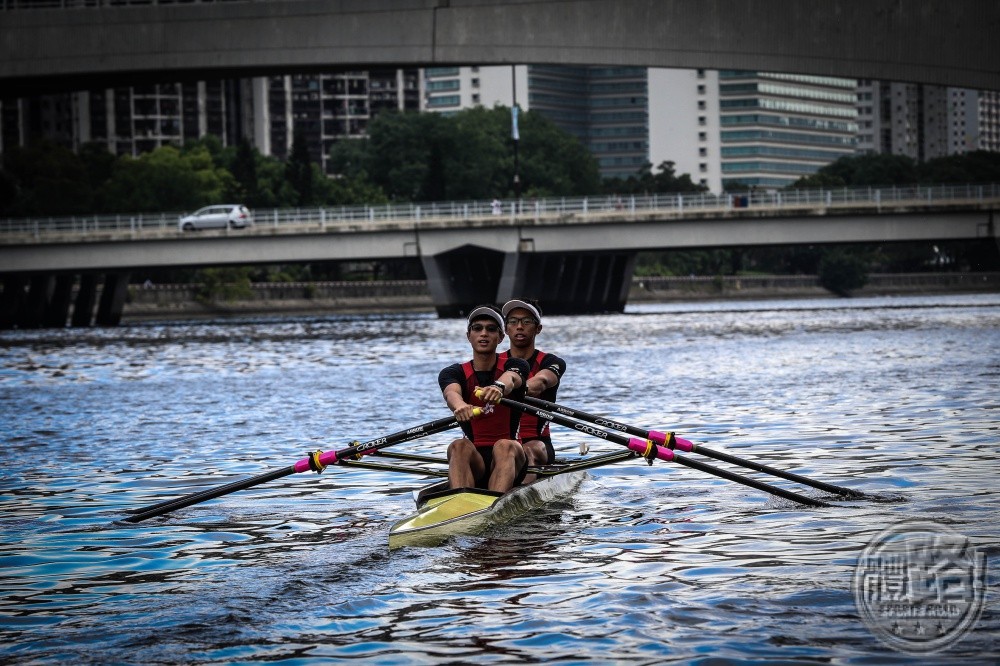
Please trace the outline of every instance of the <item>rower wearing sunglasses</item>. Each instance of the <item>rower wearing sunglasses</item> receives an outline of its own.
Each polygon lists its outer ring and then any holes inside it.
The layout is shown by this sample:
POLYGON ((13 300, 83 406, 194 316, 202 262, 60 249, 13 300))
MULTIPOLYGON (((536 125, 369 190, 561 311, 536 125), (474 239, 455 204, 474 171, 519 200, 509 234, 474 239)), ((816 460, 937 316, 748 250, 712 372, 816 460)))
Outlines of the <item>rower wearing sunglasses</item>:
POLYGON ((520 398, 529 370, 527 361, 509 356, 501 363, 496 350, 504 336, 504 320, 500 312, 491 306, 480 306, 473 309, 468 318, 467 337, 472 347, 473 357, 470 361, 450 365, 440 372, 438 380, 446 402, 461 426, 464 436, 451 442, 448 448, 450 488, 479 487, 504 493, 523 481, 527 468, 527 456, 517 437, 521 413, 496 403, 503 397, 520 398), (481 407, 484 414, 473 420, 474 407, 481 407), (481 397, 475 396, 476 388, 482 388, 481 397))
MULTIPOLYGON (((542 331, 542 316, 539 306, 525 300, 513 299, 504 304, 502 311, 511 349, 500 354, 500 363, 504 364, 509 356, 524 359, 529 363, 529 372, 525 387, 527 395, 556 403, 558 385, 566 370, 566 362, 554 354, 543 352, 535 347, 536 336, 542 331)), ((540 466, 553 463, 555 455, 549 431, 549 422, 525 413, 521 418, 519 434, 528 459, 528 466, 540 466)))

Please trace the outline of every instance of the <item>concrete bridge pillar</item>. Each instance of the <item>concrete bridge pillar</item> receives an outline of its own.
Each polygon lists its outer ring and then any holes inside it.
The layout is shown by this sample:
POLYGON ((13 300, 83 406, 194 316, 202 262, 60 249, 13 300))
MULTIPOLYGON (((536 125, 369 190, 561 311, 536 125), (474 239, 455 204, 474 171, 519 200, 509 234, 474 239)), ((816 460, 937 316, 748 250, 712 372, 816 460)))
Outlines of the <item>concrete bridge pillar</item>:
POLYGON ((543 253, 533 252, 513 252, 503 253, 470 246, 439 255, 422 258, 431 296, 439 317, 462 316, 478 303, 502 303, 513 298, 525 298, 537 301, 547 314, 579 314, 623 311, 626 301, 636 258, 636 252, 543 253))
POLYGON ((634 252, 602 253, 508 253, 504 259, 504 269, 497 295, 497 302, 503 302, 512 298, 525 298, 537 301, 546 314, 576 314, 624 311, 636 257, 634 252))
POLYGON ((55 283, 55 277, 51 275, 36 275, 31 277, 28 291, 20 312, 18 326, 22 328, 42 328, 46 319, 47 311, 55 283))
POLYGON ((83 274, 80 279, 79 287, 74 304, 71 325, 74 327, 89 327, 92 323, 94 304, 96 300, 97 286, 98 279, 96 274, 83 274))
POLYGON ((465 246, 438 255, 421 257, 429 291, 437 313, 441 317, 462 317, 476 305, 495 302, 504 260, 503 253, 473 246, 465 246))
POLYGON ((104 282, 95 322, 97 326, 117 326, 120 322, 124 305, 127 295, 127 290, 129 279, 129 273, 125 272, 105 274, 104 282))
POLYGON ((60 274, 55 277, 53 290, 49 299, 43 326, 51 328, 61 328, 67 325, 70 307, 72 300, 72 294, 76 276, 71 274, 60 274))
POLYGON ((3 291, 0 295, 0 329, 12 329, 19 325, 19 319, 26 300, 29 281, 27 277, 22 275, 4 275, 3 280, 3 291))

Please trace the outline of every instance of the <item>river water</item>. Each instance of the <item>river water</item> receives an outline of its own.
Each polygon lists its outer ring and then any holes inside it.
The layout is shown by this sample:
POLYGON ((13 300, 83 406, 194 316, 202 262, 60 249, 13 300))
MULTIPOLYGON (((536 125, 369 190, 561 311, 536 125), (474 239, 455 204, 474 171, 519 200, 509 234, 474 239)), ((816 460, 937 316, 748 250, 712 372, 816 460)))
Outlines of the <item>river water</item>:
MULTIPOLYGON (((670 429, 698 444, 868 493, 874 498, 848 501, 742 469, 747 474, 834 503, 830 508, 807 508, 677 464, 630 461, 592 471, 573 494, 478 536, 458 537, 439 547, 387 549, 388 527, 412 509, 411 491, 427 481, 421 477, 338 467, 321 474, 297 474, 135 525, 117 522, 128 510, 292 464, 310 449, 336 449, 447 415, 435 382, 438 369, 469 354, 462 322, 420 314, 154 323, 109 329, 0 332, 0 591, 0 663, 174 664, 307 663, 320 660, 377 663, 777 663, 998 663, 1000 657, 998 444, 1000 440, 1000 294, 921 297, 642 305, 619 315, 547 318, 538 342, 570 363, 559 402, 649 428, 670 429), (986 606, 972 629, 931 657, 900 651, 883 642, 860 615, 851 586, 861 552, 882 529, 906 519, 934 521, 964 536, 986 561, 986 606)), ((554 425, 557 451, 571 457, 585 441, 594 455, 616 445, 554 425)), ((396 451, 441 454, 451 432, 396 446, 396 451)))

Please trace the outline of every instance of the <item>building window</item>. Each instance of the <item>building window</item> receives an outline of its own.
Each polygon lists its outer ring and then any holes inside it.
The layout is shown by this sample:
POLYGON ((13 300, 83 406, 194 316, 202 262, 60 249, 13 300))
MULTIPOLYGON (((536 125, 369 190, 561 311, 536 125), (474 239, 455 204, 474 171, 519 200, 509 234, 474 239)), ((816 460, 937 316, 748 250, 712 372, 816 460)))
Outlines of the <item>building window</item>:
POLYGON ((702 95, 706 94, 706 86, 703 84, 699 84, 697 87, 697 94, 702 95))
POLYGON ((703 100, 698 100, 697 104, 698 108, 698 110, 702 111, 706 110, 706 102, 703 100))
POLYGON ((703 163, 699 163, 699 170, 702 174, 703 173, 707 172, 708 168, 706 163, 702 162, 703 163))
POLYGON ((707 148, 705 147, 699 147, 699 156, 702 157, 707 157, 707 148))
POLYGON ((707 120, 706 116, 699 116, 698 118, 698 122, 699 126, 706 126, 707 124, 707 120))
POLYGON ((707 141, 707 133, 705 132, 699 132, 698 136, 698 140, 701 141, 707 141))

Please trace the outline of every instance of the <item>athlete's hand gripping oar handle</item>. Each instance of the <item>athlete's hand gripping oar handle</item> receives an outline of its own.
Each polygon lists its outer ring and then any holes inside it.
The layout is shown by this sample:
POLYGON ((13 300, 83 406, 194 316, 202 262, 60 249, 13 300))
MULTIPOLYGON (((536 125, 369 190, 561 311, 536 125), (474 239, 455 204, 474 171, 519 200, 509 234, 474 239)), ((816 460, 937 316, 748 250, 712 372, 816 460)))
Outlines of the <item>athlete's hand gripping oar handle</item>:
POLYGON ((385 436, 347 447, 338 451, 321 452, 317 451, 298 461, 292 466, 271 471, 264 474, 160 503, 141 509, 136 513, 123 519, 124 522, 135 523, 240 490, 248 488, 296 473, 312 470, 320 472, 327 466, 344 459, 361 457, 391 445, 408 441, 456 427, 459 423, 452 417, 446 417, 385 436))
POLYGON ((682 438, 674 436, 671 444, 671 433, 647 430, 612 420, 608 418, 591 414, 537 398, 527 396, 523 399, 528 404, 553 411, 564 415, 651 440, 659 445, 701 455, 769 474, 818 489, 830 493, 857 499, 867 497, 864 493, 847 488, 826 483, 766 465, 705 448, 682 438))
POLYGON ((824 502, 768 484, 738 474, 677 455, 673 450, 657 444, 650 440, 627 436, 617 432, 610 432, 562 415, 540 409, 531 405, 506 398, 501 398, 500 403, 512 408, 523 410, 541 419, 551 421, 606 440, 621 444, 646 458, 651 463, 653 459, 657 459, 676 462, 683 465, 802 504, 812 506, 831 506, 824 502))

